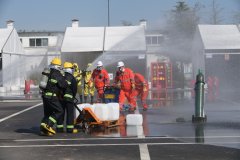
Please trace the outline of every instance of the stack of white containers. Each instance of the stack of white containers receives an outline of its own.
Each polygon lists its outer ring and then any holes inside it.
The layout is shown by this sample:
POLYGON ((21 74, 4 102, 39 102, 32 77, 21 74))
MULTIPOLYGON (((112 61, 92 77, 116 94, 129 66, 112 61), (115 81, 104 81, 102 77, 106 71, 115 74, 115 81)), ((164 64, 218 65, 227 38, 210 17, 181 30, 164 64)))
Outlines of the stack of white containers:
MULTIPOLYGON (((82 110, 86 107, 91 108, 91 109, 96 116, 97 117, 102 121, 109 121, 118 120, 119 118, 119 103, 110 103, 106 104, 98 103, 92 105, 90 104, 85 103, 87 104, 81 104, 77 105, 80 110, 82 110)), ((76 118, 79 114, 79 113, 76 109, 76 118)))

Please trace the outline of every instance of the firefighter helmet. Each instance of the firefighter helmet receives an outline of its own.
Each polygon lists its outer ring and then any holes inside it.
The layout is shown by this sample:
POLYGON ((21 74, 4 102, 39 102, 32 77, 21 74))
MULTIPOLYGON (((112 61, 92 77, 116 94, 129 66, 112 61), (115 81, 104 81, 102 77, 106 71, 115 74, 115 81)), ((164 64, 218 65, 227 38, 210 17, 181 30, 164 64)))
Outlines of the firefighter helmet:
POLYGON ((73 64, 69 62, 65 62, 64 64, 64 68, 73 68, 73 64))
POLYGON ((102 61, 98 61, 97 63, 97 67, 99 67, 103 66, 103 65, 102 61))
POLYGON ((60 59, 56 57, 57 58, 54 58, 51 62, 52 65, 57 65, 61 66, 61 59, 60 59))
POLYGON ((88 62, 87 67, 91 67, 92 65, 93 64, 89 63, 88 62))
POLYGON ((78 69, 78 64, 77 63, 73 63, 73 68, 78 69))
POLYGON ((119 60, 117 67, 119 68, 120 67, 124 67, 124 62, 120 61, 119 60))

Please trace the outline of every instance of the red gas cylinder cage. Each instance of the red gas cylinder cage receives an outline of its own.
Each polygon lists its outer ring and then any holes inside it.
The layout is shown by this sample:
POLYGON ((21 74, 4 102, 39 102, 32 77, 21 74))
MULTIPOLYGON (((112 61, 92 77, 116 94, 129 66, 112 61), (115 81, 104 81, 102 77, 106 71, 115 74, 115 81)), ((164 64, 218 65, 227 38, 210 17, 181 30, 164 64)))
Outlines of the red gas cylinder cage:
POLYGON ((26 94, 30 93, 30 87, 32 83, 33 85, 33 80, 25 80, 25 85, 24 94, 26 94))
POLYGON ((151 89, 152 93, 151 98, 154 99, 158 100, 165 99, 167 98, 167 94, 166 90, 169 88, 172 88, 172 64, 168 62, 152 62, 151 65, 151 89))

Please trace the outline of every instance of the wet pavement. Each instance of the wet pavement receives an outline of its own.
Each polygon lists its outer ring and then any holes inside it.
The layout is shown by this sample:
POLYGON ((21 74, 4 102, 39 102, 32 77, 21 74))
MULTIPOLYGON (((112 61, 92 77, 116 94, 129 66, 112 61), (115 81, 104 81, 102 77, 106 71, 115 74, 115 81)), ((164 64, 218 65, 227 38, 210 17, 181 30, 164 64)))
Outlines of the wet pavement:
MULTIPOLYGON (((169 92, 160 100, 149 101, 150 107, 148 111, 143 111, 140 104, 138 110, 143 116, 143 126, 128 126, 124 124, 124 121, 120 122, 121 126, 105 129, 100 127, 91 129, 87 132, 80 131, 79 133, 75 134, 60 133, 53 137, 47 137, 39 136, 39 123, 42 117, 43 113, 41 104, 34 106, 42 101, 34 102, 26 102, 25 99, 21 102, 8 101, 8 102, 0 101, 0 137, 0 159, 43 159, 47 158, 56 159, 172 159, 209 159, 213 160, 226 159, 240 159, 240 102, 237 94, 221 97, 217 97, 210 99, 206 94, 206 101, 204 107, 207 118, 207 123, 192 123, 192 116, 194 113, 194 100, 191 96, 191 91, 187 90, 175 90, 169 92), (146 155, 142 154, 147 151, 146 155)), ((124 118, 128 114, 133 114, 126 111, 120 114, 124 118)))
POLYGON ((11 91, 4 92, 0 92, 0 101, 13 100, 30 100, 28 101, 33 100, 41 100, 41 95, 39 93, 39 89, 37 88, 33 88, 35 89, 31 89, 30 93, 24 94, 24 89, 11 91))

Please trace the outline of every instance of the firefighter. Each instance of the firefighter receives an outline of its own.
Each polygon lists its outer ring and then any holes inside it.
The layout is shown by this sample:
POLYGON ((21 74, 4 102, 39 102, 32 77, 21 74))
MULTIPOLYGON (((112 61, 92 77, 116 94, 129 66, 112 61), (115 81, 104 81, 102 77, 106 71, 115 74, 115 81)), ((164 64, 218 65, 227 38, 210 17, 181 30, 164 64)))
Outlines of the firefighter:
POLYGON ((64 90, 65 90, 67 86, 67 81, 66 83, 65 79, 60 70, 61 66, 61 61, 59 58, 55 58, 51 61, 50 68, 49 79, 48 79, 46 87, 44 91, 43 97, 44 111, 46 111, 43 118, 41 122, 40 128, 41 134, 43 134, 49 136, 56 134, 55 130, 53 128, 59 118, 62 114, 63 110, 60 101, 60 97, 64 96, 62 94, 64 90))
POLYGON ((126 97, 130 105, 129 111, 133 111, 136 110, 136 100, 134 96, 135 83, 134 80, 134 74, 132 70, 128 68, 125 68, 124 62, 120 61, 117 66, 118 70, 117 69, 116 76, 114 82, 114 84, 120 88, 120 92, 119 99, 120 110, 123 110, 123 105, 126 97))
POLYGON ((66 112, 66 129, 67 133, 77 133, 77 129, 74 128, 74 101, 77 91, 77 82, 74 76, 73 75, 73 64, 69 62, 65 62, 64 65, 64 71, 65 79, 68 85, 64 92, 62 104, 63 110, 62 114, 57 123, 57 132, 64 132, 64 122, 65 110, 66 112))
POLYGON ((94 70, 92 74, 92 79, 95 85, 95 87, 97 91, 97 101, 98 103, 103 102, 104 91, 104 87, 109 86, 110 82, 109 77, 107 70, 103 68, 103 64, 102 61, 98 61, 97 63, 97 67, 94 70))
POLYGON ((219 78, 216 76, 214 76, 213 79, 213 86, 214 96, 216 99, 219 95, 219 78))
POLYGON ((77 82, 77 92, 79 95, 80 100, 80 104, 83 103, 83 96, 82 81, 82 72, 79 68, 77 63, 73 63, 74 72, 73 75, 75 78, 77 82))
POLYGON ((145 112, 148 108, 148 104, 147 106, 146 100, 148 95, 148 92, 149 88, 148 83, 140 73, 135 73, 134 75, 135 87, 134 94, 136 97, 140 97, 142 105, 143 105, 143 109, 145 112))
POLYGON ((207 89, 208 93, 207 91, 208 96, 208 100, 211 101, 215 100, 214 99, 214 90, 213 92, 214 84, 214 80, 212 76, 208 76, 207 79, 207 83, 208 91, 207 89))
POLYGON ((84 103, 87 103, 88 96, 90 93, 90 103, 93 104, 94 98, 94 93, 95 91, 93 81, 91 80, 92 72, 90 69, 90 68, 92 65, 93 64, 89 63, 88 62, 87 69, 83 71, 84 87, 84 103))

